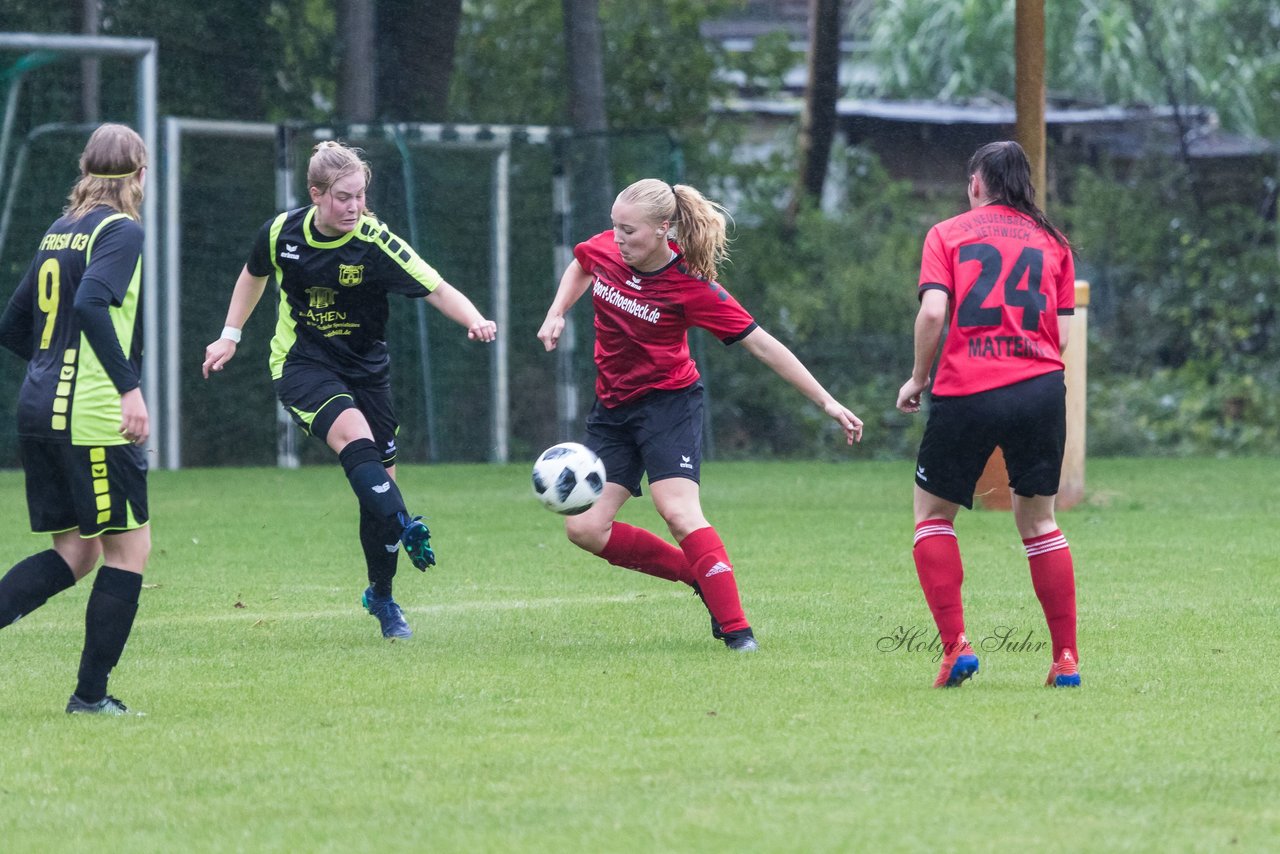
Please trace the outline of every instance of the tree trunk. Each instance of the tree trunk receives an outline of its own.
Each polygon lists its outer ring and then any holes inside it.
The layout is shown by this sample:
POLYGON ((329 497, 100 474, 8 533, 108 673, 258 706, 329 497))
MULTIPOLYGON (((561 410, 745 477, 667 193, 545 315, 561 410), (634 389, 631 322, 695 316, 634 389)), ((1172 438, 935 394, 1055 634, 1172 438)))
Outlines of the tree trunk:
POLYGON ((462 0, 378 0, 378 58, 380 89, 380 113, 386 118, 398 121, 444 122, 448 115, 448 104, 457 38, 462 18, 462 0))
POLYGON ((339 9, 338 22, 342 40, 342 58, 338 96, 338 113, 340 118, 349 122, 371 122, 377 114, 376 91, 376 68, 374 56, 375 22, 375 0, 342 0, 339 9))
POLYGON ((845 1, 841 0, 809 0, 809 43, 805 100, 797 146, 798 164, 797 186, 788 213, 788 226, 794 227, 796 217, 802 207, 820 203, 823 192, 837 121, 837 102, 839 94, 840 43, 845 1))
POLYGON ((573 237, 579 241, 608 224, 614 193, 609 162, 603 54, 603 36, 600 21, 598 0, 562 0, 567 71, 569 82, 569 104, 570 122, 575 138, 569 149, 574 204, 573 237))

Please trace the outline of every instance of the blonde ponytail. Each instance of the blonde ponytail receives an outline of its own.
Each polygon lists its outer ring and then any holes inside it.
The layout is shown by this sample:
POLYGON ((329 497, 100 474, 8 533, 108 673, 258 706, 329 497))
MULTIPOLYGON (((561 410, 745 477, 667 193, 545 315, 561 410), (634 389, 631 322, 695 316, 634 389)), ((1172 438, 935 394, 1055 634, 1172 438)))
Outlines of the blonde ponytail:
POLYGON ((706 198, 695 187, 680 184, 673 187, 658 179, 638 180, 618 194, 618 200, 641 208, 650 222, 656 224, 666 221, 671 223, 675 240, 683 255, 686 266, 691 273, 712 280, 717 278, 719 266, 728 259, 727 212, 723 206, 706 198))

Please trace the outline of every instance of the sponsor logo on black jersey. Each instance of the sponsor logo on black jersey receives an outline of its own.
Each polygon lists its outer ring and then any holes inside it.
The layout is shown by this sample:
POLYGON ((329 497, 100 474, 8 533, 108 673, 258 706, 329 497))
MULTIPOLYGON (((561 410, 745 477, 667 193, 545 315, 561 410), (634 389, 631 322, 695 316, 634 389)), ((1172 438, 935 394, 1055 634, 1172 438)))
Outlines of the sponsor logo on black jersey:
POLYGON ((331 288, 317 287, 312 287, 305 290, 309 298, 309 307, 312 309, 324 309, 334 305, 337 292, 331 288))
POLYGON ((362 283, 363 265, 353 265, 339 264, 339 284, 345 287, 353 287, 362 283))

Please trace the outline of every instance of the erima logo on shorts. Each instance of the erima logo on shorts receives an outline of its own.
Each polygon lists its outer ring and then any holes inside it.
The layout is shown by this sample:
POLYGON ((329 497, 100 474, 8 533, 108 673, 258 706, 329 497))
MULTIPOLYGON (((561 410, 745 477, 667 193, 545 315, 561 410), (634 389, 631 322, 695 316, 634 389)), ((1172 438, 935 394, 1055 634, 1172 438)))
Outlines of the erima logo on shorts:
POLYGON ((923 466, 917 466, 916 475, 918 479, 926 483, 928 480, 925 474, 925 470, 923 466))
POLYGON ((388 481, 380 485, 376 485, 372 487, 373 491, 379 494, 383 494, 388 492, 390 488, 390 482, 388 481))
POLYGON ((707 572, 704 577, 708 578, 715 575, 727 572, 732 572, 731 566, 721 561, 714 564, 707 572))
POLYGON ((681 455, 681 460, 680 467, 687 469, 692 469, 693 467, 690 456, 681 455))

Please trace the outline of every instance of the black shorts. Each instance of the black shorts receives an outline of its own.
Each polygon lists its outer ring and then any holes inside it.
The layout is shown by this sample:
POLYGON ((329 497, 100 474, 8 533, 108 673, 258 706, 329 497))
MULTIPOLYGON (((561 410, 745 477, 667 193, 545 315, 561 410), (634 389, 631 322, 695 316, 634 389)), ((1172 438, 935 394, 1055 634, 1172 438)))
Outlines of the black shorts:
POLYGON ((140 528, 149 522, 146 484, 147 462, 145 449, 135 445, 83 446, 21 436, 19 448, 25 475, 27 501, 31 528, 34 533, 59 533, 79 529, 81 537, 90 538, 103 534, 140 528))
POLYGON ((1064 374, 1060 370, 1011 385, 971 395, 948 397, 931 397, 928 421, 918 454, 915 482, 923 491, 971 509, 974 489, 995 447, 1002 448, 1010 485, 1018 496, 1055 495, 1058 491, 1066 434, 1064 374))
POLYGON ((608 409, 597 399, 586 421, 586 434, 583 443, 595 451, 605 464, 607 481, 626 487, 634 496, 640 496, 641 475, 647 474, 650 483, 674 477, 682 477, 698 482, 700 477, 701 448, 704 402, 703 387, 699 381, 684 389, 652 392, 635 402, 608 409))
POLYGON ((345 380, 332 368, 309 361, 286 361, 280 378, 273 382, 276 395, 296 423, 308 434, 324 441, 330 428, 343 411, 354 408, 361 412, 370 426, 374 441, 380 451, 384 465, 393 465, 397 454, 396 439, 399 427, 394 410, 389 383, 382 382, 371 385, 358 385, 345 380))

